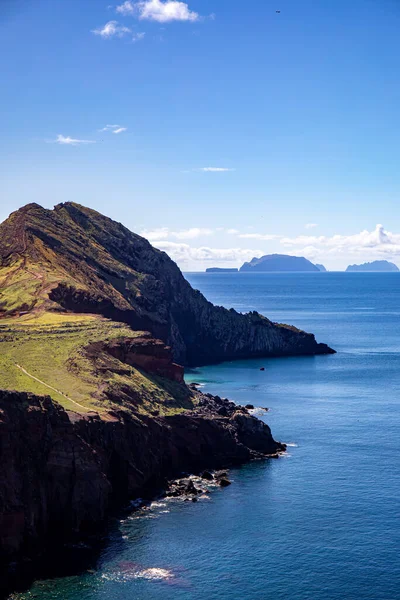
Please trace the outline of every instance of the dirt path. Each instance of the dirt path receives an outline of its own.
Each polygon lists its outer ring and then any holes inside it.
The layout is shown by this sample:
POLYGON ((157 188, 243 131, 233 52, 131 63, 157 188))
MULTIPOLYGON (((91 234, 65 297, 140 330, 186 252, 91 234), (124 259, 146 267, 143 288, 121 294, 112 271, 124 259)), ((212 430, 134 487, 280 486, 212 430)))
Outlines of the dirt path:
POLYGON ((16 367, 22 371, 27 376, 43 385, 49 389, 57 393, 62 396, 70 402, 81 408, 85 410, 85 412, 96 412, 80 404, 64 394, 60 391, 53 387, 47 384, 38 378, 34 376, 27 371, 23 367, 16 363, 16 367))

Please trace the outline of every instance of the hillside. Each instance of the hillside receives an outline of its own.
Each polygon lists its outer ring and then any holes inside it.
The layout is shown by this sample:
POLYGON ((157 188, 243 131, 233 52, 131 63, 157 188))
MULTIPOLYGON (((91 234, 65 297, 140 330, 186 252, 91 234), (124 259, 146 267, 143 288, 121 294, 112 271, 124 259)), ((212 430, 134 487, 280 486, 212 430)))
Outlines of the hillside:
POLYGON ((73 203, 57 205, 54 210, 47 210, 35 204, 28 205, 11 215, 0 227, 0 314, 5 318, 28 315, 36 317, 45 313, 94 314, 125 324, 135 330, 148 331, 172 347, 174 361, 186 365, 196 365, 243 357, 330 353, 330 349, 325 345, 316 343, 314 336, 284 325, 277 325, 256 313, 240 314, 233 310, 213 306, 200 292, 193 290, 176 265, 166 254, 152 247, 148 241, 95 211, 73 203))
POLYGON ((244 263, 240 269, 240 272, 320 272, 321 269, 303 257, 299 257, 279 254, 273 254, 271 255, 266 255, 259 258, 254 258, 249 262, 244 263))
POLYGON ((350 265, 347 267, 346 272, 399 272, 399 268, 394 263, 384 260, 376 261, 367 263, 350 265))

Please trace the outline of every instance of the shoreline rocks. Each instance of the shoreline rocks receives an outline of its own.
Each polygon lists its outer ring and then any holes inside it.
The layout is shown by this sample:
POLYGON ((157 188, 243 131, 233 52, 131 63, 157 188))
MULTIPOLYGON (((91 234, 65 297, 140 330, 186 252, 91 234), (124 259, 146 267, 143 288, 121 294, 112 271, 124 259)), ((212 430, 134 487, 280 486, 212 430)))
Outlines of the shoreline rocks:
POLYGON ((268 426, 250 414, 246 408, 222 398, 192 390, 194 409, 166 416, 149 416, 125 410, 114 410, 110 418, 67 412, 49 398, 26 393, 0 391, 0 565, 3 569, 3 586, 7 581, 8 565, 39 558, 68 544, 79 544, 103 531, 109 516, 134 498, 155 498, 167 481, 182 473, 204 473, 204 477, 173 485, 170 491, 182 492, 192 499, 200 497, 208 485, 229 486, 226 468, 274 455, 285 450, 285 445, 275 441, 268 426))

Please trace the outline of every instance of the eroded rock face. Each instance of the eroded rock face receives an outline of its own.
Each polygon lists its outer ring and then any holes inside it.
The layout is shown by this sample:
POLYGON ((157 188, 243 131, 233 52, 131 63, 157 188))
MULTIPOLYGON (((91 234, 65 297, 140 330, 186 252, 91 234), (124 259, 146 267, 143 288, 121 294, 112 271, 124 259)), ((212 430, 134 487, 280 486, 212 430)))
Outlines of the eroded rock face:
POLYGON ((82 536, 98 531, 113 503, 120 504, 133 497, 141 496, 163 485, 164 481, 183 472, 199 472, 206 468, 217 469, 247 461, 252 458, 274 454, 285 447, 273 439, 269 427, 248 414, 245 408, 237 406, 227 400, 195 392, 198 408, 173 416, 152 418, 121 411, 102 419, 98 416, 85 416, 69 413, 53 403, 49 397, 39 397, 32 394, 0 391, 0 564, 23 556, 36 556, 52 544, 79 540, 82 536))
POLYGON ((122 362, 141 369, 151 374, 154 374, 181 383, 184 381, 184 368, 173 362, 171 348, 167 346, 160 340, 155 339, 149 334, 130 339, 116 340, 104 346, 104 350, 122 362))
POLYGON ((30 394, 0 391, 0 555, 3 559, 17 555, 23 550, 27 555, 33 555, 42 549, 43 540, 47 539, 51 531, 64 535, 73 535, 83 530, 94 530, 99 520, 105 517, 111 486, 106 474, 102 471, 99 459, 95 451, 82 437, 78 436, 66 412, 48 397, 37 397, 30 394))

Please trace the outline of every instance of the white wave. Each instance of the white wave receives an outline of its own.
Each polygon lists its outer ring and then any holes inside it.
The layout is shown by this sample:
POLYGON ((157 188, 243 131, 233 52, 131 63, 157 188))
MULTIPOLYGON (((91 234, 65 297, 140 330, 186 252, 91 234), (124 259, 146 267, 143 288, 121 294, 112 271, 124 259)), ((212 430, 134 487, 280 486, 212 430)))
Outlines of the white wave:
POLYGON ((166 502, 164 501, 153 501, 150 505, 150 509, 158 508, 162 508, 166 506, 166 502))
POLYGON ((130 581, 134 579, 143 579, 155 581, 167 581, 173 579, 175 576, 173 572, 167 569, 156 567, 152 567, 136 570, 123 570, 102 574, 101 578, 110 581, 123 582, 130 581))

